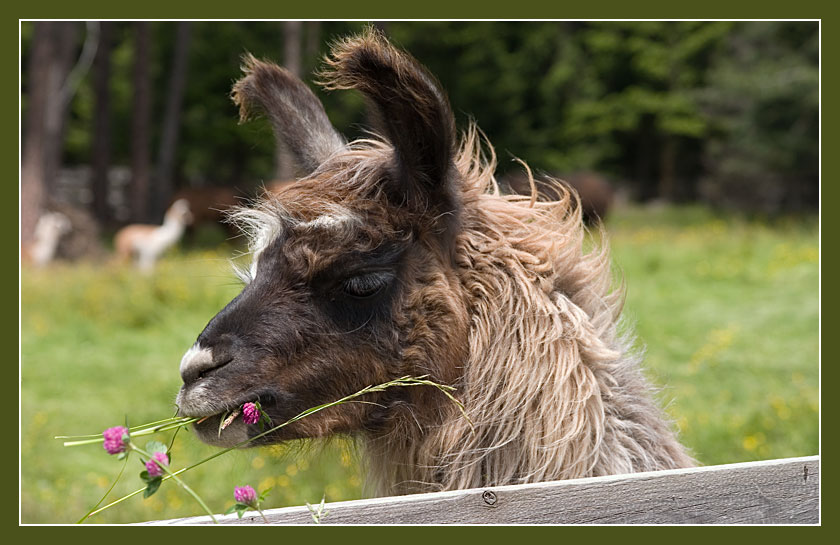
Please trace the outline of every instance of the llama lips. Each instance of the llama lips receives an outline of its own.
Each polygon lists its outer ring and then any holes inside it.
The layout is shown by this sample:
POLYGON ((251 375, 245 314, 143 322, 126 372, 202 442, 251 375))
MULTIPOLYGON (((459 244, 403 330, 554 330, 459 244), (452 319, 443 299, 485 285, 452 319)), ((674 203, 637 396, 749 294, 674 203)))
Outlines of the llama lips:
MULTIPOLYGON (((210 445, 224 448, 233 446, 246 441, 270 429, 270 426, 261 427, 257 424, 250 424, 246 423, 241 412, 232 413, 226 411, 202 418, 193 425, 193 429, 200 440, 210 445)), ((242 447, 258 446, 275 442, 276 441, 265 438, 256 439, 242 447)), ((271 434, 276 436, 279 432, 274 432, 271 434)), ((282 439, 291 439, 290 435, 282 439)))
MULTIPOLYGON (((226 402, 213 393, 207 385, 200 383, 182 386, 176 398, 176 404, 179 409, 179 416, 205 418, 210 421, 216 417, 226 417, 236 411, 241 412, 241 406, 248 401, 236 402, 226 402)), ((250 396, 249 400, 253 400, 254 396, 250 396)))
POLYGON ((200 440, 205 443, 224 448, 234 446, 250 438, 249 426, 243 423, 241 418, 234 419, 225 429, 221 430, 220 425, 227 413, 221 413, 211 416, 193 425, 193 429, 200 440))
POLYGON ((241 411, 242 404, 258 399, 263 407, 270 405, 275 399, 274 395, 268 394, 261 396, 250 394, 245 398, 226 404, 203 383, 195 383, 188 386, 182 386, 176 400, 181 416, 201 418, 192 426, 200 440, 210 445, 222 447, 230 447, 242 442, 264 431, 260 426, 245 423, 241 411))
POLYGON ((190 386, 182 386, 176 398, 176 404, 179 409, 179 415, 190 417, 209 417, 218 414, 220 414, 226 410, 224 406, 220 406, 217 400, 208 391, 207 387, 202 384, 194 384, 190 386))

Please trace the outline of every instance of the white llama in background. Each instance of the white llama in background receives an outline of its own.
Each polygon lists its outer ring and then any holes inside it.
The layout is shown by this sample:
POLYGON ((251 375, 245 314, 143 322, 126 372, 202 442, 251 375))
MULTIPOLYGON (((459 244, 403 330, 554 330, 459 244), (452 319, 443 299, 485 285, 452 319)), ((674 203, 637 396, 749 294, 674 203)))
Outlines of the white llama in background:
POLYGON ((138 268, 147 272, 152 270, 158 258, 170 247, 177 243, 182 236, 187 225, 192 222, 192 216, 188 202, 184 199, 178 199, 170 206, 165 215, 163 225, 131 224, 118 231, 114 238, 115 249, 118 257, 124 260, 129 260, 134 255, 138 268))
POLYGON ((57 212, 47 212, 40 216, 35 229, 33 240, 25 251, 26 257, 36 266, 41 267, 47 265, 55 256, 58 245, 62 236, 71 230, 71 222, 64 214, 57 212))

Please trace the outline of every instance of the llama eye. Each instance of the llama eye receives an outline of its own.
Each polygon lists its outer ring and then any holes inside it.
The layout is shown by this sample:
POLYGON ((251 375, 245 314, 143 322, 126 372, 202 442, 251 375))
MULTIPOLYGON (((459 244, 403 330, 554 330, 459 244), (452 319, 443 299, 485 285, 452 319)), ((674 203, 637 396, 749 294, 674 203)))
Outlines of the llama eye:
POLYGON ((342 289, 344 293, 353 297, 360 298, 368 298, 377 294, 385 288, 393 277, 390 273, 377 272, 377 273, 362 274, 348 278, 342 282, 342 289))

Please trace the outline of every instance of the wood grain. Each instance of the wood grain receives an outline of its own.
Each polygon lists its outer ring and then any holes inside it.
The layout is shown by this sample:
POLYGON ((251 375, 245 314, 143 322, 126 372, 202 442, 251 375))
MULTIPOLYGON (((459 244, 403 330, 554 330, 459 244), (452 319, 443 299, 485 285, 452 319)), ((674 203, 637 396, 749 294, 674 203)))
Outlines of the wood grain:
MULTIPOLYGON (((820 520, 820 470, 819 456, 806 457, 550 482, 340 502, 325 505, 329 514, 322 519, 322 524, 404 524, 421 525, 446 524, 818 524, 820 520)), ((266 510, 265 515, 272 524, 314 524, 308 508, 304 506, 266 510)), ((256 513, 250 513, 240 519, 235 515, 217 517, 222 524, 265 524, 256 513)), ((210 524, 209 516, 147 522, 157 525, 210 524)))

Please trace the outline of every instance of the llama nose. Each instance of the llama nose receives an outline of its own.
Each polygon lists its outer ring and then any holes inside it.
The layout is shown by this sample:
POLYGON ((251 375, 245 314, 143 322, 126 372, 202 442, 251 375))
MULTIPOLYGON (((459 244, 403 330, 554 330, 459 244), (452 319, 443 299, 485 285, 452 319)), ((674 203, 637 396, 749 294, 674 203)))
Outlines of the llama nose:
POLYGON ((195 381, 203 377, 205 373, 224 366, 231 362, 234 358, 230 347, 230 343, 224 343, 212 348, 202 347, 200 343, 196 342, 185 354, 182 359, 180 365, 180 372, 182 380, 185 385, 195 381))

